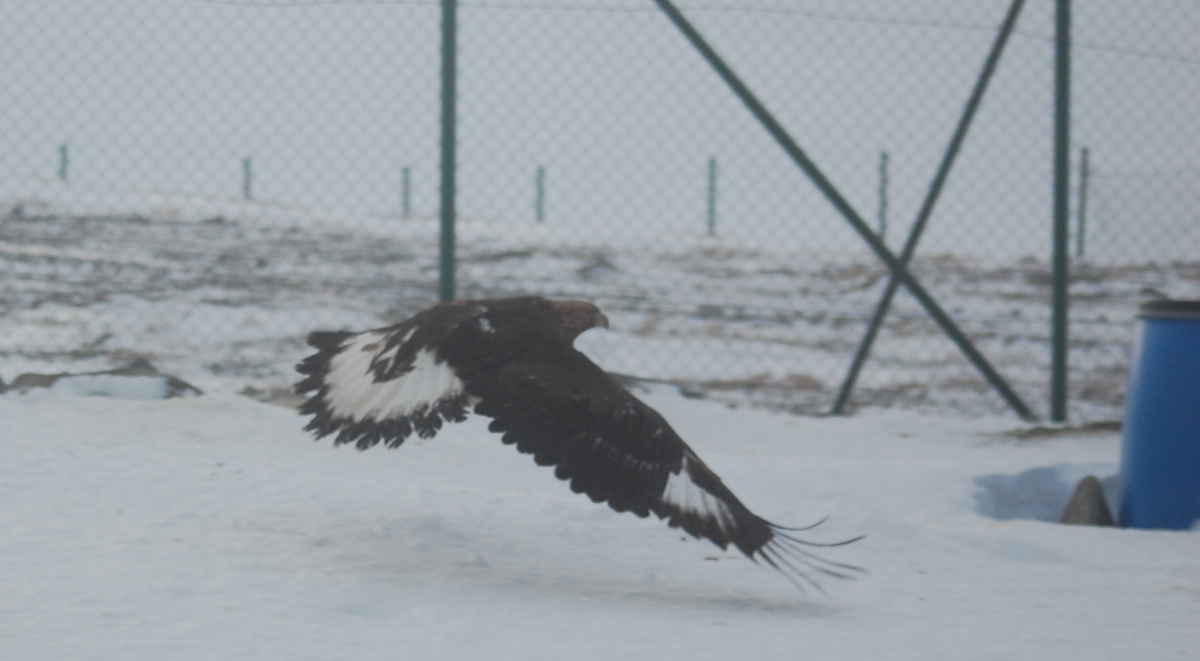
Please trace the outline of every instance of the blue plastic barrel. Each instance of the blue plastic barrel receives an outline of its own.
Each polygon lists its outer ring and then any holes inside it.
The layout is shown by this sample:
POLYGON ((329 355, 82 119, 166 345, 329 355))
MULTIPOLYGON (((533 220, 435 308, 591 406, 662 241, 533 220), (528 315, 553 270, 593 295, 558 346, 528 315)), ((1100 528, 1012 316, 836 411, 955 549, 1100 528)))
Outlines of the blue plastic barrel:
POLYGON ((1200 301, 1158 300, 1142 304, 1139 315, 1142 320, 1128 382, 1120 476, 1123 493, 1119 516, 1121 525, 1140 528, 1189 529, 1200 519, 1200 301))

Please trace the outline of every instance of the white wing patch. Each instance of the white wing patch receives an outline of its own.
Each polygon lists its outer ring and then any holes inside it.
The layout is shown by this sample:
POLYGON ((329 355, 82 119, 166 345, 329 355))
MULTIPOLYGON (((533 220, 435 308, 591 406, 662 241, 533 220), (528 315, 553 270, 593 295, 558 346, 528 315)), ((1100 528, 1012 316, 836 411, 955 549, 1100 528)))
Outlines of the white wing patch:
MULTIPOLYGON (((415 333, 418 327, 413 326, 397 344, 387 351, 378 354, 372 359, 379 362, 390 363, 385 369, 389 371, 395 367, 395 364, 398 359, 400 350, 415 333)), ((362 347, 363 351, 367 352, 373 349, 369 346, 376 341, 381 343, 385 342, 387 338, 385 334, 377 333, 364 333, 364 335, 369 335, 374 336, 374 339, 365 343, 362 347)))
POLYGON ((725 503, 694 483, 689 474, 689 460, 686 455, 682 460, 681 472, 670 474, 660 500, 664 503, 701 518, 714 520, 722 531, 727 534, 734 530, 736 524, 733 516, 725 503))
MULTIPOLYGON (((447 363, 437 361, 433 350, 424 348, 417 352, 411 370, 392 380, 377 382, 371 368, 372 362, 379 356, 378 349, 386 340, 386 333, 368 332, 352 337, 331 360, 326 380, 328 391, 325 397, 329 408, 335 417, 348 418, 356 422, 367 419, 380 420, 405 417, 421 409, 431 408, 440 400, 457 397, 464 391, 464 385, 447 363)), ((395 361, 395 354, 387 360, 395 361)))

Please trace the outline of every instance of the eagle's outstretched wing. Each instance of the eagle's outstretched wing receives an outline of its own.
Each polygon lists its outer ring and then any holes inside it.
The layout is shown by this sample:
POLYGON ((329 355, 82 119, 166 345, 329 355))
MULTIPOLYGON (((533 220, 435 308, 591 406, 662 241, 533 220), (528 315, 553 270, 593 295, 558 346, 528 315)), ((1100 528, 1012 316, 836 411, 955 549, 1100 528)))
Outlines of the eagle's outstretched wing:
POLYGON ((582 354, 569 347, 505 364, 488 378, 468 379, 468 392, 480 398, 474 410, 493 419, 488 429, 503 433, 503 441, 532 456, 539 465, 554 466, 557 478, 568 481, 573 491, 586 494, 595 502, 605 502, 617 512, 629 511, 643 517, 652 513, 695 537, 708 539, 724 549, 732 545, 753 560, 762 560, 786 574, 793 582, 803 582, 821 589, 809 576, 811 571, 844 579, 859 568, 825 560, 803 547, 841 545, 855 540, 826 544, 812 543, 790 534, 795 531, 771 523, 750 511, 654 409, 642 402, 582 354))
POLYGON ((456 303, 432 308, 397 326, 363 333, 315 333, 308 341, 320 351, 297 366, 308 378, 297 386, 299 392, 315 392, 301 410, 316 417, 306 426, 320 437, 337 432, 336 443, 355 443, 361 450, 382 441, 395 448, 414 431, 423 437, 433 436, 444 421, 462 421, 469 406, 493 419, 489 428, 540 465, 555 466, 555 475, 595 501, 645 517, 652 513, 696 537, 708 539, 724 549, 732 544, 748 557, 781 570, 793 583, 817 586, 809 572, 844 578, 859 568, 821 559, 804 547, 842 545, 809 542, 749 511, 654 409, 641 402, 572 345, 580 329, 564 328, 550 300, 531 298, 456 303))
POLYGON ((296 366, 297 371, 307 376, 294 387, 298 394, 312 394, 300 409, 301 413, 314 416, 304 428, 320 438, 336 433, 335 445, 353 443, 362 451, 382 441, 390 447, 397 447, 414 432, 423 438, 432 437, 445 421, 461 421, 466 418, 469 402, 463 384, 439 351, 446 337, 460 325, 479 312, 478 307, 467 304, 450 304, 429 309, 401 323, 385 328, 357 333, 339 331, 310 333, 307 344, 319 350, 296 366))

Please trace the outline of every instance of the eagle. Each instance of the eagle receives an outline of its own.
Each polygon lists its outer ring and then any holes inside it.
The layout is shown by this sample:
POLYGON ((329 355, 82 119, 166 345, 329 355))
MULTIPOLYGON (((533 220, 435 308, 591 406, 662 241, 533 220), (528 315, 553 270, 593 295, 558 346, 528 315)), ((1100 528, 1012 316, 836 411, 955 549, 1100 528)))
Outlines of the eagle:
POLYGON ((361 332, 316 331, 306 341, 317 351, 295 366, 304 377, 295 387, 297 394, 308 395, 300 413, 313 416, 304 428, 319 439, 336 434, 334 445, 352 444, 362 451, 381 443, 395 449, 412 435, 431 439, 444 423, 465 421, 469 411, 492 418, 488 429, 542 466, 553 466, 556 477, 597 503, 642 517, 655 516, 699 539, 707 539, 724 550, 732 545, 757 564, 759 559, 780 572, 802 591, 806 584, 824 592, 812 574, 849 578, 861 568, 826 560, 805 547, 842 546, 862 537, 827 544, 805 540, 792 534, 816 527, 788 528, 770 522, 751 512, 658 413, 574 347, 575 338, 591 328, 608 326, 607 316, 589 302, 529 296, 486 300, 461 300, 435 305, 396 325, 361 332))

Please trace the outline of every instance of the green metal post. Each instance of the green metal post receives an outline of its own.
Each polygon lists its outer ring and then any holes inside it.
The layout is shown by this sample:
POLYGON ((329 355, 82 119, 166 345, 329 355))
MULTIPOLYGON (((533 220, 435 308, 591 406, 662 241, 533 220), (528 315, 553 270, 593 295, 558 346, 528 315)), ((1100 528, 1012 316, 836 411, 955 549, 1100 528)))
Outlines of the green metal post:
POLYGON ((1083 258, 1085 249, 1086 215, 1088 187, 1090 175, 1089 160, 1089 151, 1088 147, 1082 147, 1081 152, 1079 194, 1077 214, 1076 253, 1077 260, 1083 258))
POLYGON ((535 196, 535 212, 537 223, 543 223, 545 217, 544 210, 545 188, 545 168, 538 165, 536 173, 535 196))
POLYGON ((711 237, 715 235, 716 220, 717 172, 717 162, 715 157, 710 157, 708 164, 707 201, 707 235, 711 237))
POLYGON ((68 168, 69 160, 68 145, 65 143, 59 146, 59 168, 58 177, 64 182, 68 181, 68 168))
POLYGON ((455 182, 456 162, 456 0, 442 0, 441 127, 440 235, 439 296, 442 302, 453 301, 456 296, 456 262, 455 211, 456 193, 455 182))
POLYGON ((970 341, 957 325, 890 249, 882 242, 870 227, 771 113, 704 39, 670 0, 655 0, 656 3, 738 97, 776 142, 885 264, 896 279, 902 283, 984 377, 1022 418, 1030 420, 1037 419, 1019 396, 970 341))
POLYGON ((1066 421, 1067 412, 1069 269, 1069 204, 1070 88, 1070 0, 1057 0, 1056 11, 1055 50, 1053 176, 1052 318, 1051 338, 1050 419, 1056 422, 1066 421))
POLYGON ((404 167, 402 170, 402 218, 407 219, 411 217, 411 206, 410 202, 411 198, 410 167, 404 167))
POLYGON ((243 198, 247 200, 252 200, 252 164, 250 156, 243 159, 243 198))
MULTIPOLYGON (((907 268, 951 171, 960 150, 1023 7, 1024 0, 1013 0, 985 61, 953 134, 927 192, 898 260, 902 267, 907 268)), ((831 413, 843 414, 851 393, 893 299, 901 283, 898 273, 893 271, 836 397, 831 413)), ((1022 417, 1032 419, 1032 414, 1002 380, 995 381, 977 364, 981 371, 1022 417)))

